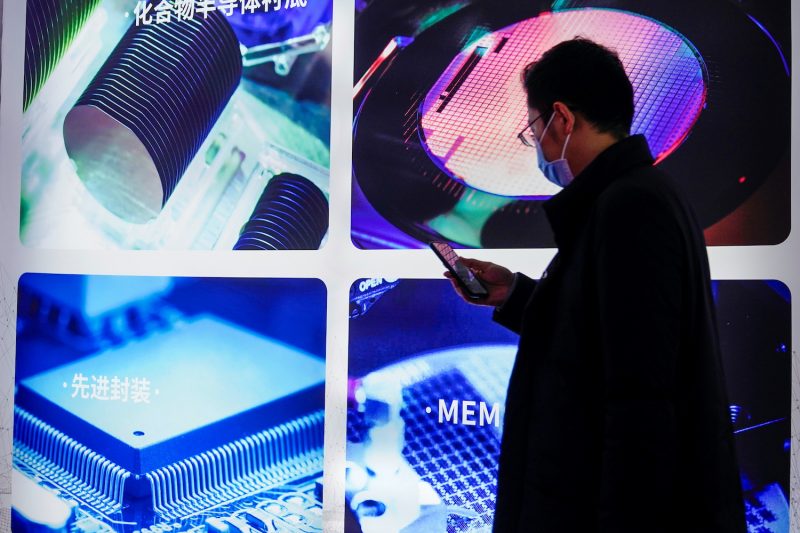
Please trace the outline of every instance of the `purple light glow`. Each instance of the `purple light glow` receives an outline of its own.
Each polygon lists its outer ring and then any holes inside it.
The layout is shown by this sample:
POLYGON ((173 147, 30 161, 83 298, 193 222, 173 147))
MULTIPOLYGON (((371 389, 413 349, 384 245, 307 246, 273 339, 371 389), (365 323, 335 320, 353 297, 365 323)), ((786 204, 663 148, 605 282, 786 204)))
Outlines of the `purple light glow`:
POLYGON ((558 43, 578 35, 590 38, 616 51, 621 59, 635 90, 635 114, 631 132, 644 134, 657 161, 663 160, 682 143, 699 117, 706 100, 705 66, 696 49, 675 31, 651 19, 623 11, 601 9, 579 9, 546 14, 517 23, 482 37, 463 50, 452 62, 428 93, 420 109, 422 131, 427 150, 435 162, 452 177, 476 189, 503 196, 546 199, 560 189, 547 181, 537 169, 535 151, 522 145, 515 136, 527 123, 527 105, 520 78, 524 66, 558 43))

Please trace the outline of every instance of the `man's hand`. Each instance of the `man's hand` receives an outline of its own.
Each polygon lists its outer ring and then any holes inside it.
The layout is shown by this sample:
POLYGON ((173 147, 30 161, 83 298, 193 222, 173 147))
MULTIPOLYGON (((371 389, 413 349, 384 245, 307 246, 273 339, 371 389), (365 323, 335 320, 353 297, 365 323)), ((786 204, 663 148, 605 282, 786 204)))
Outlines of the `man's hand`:
POLYGON ((476 299, 470 298, 463 290, 456 279, 449 271, 443 274, 449 279, 455 290, 465 301, 472 304, 490 306, 497 306, 502 304, 506 299, 510 290, 514 277, 513 273, 505 267, 489 262, 466 258, 461 258, 464 265, 471 270, 476 277, 479 278, 490 294, 486 298, 476 299))

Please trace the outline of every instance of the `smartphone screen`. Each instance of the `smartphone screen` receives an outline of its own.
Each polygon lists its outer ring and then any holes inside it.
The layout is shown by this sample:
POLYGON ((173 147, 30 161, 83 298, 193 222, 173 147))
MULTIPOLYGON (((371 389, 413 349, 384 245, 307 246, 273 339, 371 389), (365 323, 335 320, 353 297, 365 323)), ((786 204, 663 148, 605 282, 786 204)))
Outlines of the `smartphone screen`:
POLYGON ((446 267, 456 278, 462 287, 470 297, 478 299, 488 295, 488 291, 474 275, 472 271, 464 265, 460 258, 454 250, 449 244, 442 242, 431 242, 430 246, 446 267))

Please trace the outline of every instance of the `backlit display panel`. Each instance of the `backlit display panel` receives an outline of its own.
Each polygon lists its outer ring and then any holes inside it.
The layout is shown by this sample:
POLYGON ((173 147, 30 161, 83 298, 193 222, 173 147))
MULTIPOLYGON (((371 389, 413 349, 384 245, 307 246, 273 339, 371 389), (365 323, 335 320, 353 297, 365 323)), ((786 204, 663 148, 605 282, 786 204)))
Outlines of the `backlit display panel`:
POLYGON ((478 29, 473 40, 451 63, 428 93, 420 109, 422 133, 426 147, 435 162, 452 177, 476 189, 503 196, 547 198, 561 189, 547 181, 537 168, 535 150, 521 144, 516 136, 528 123, 525 91, 519 78, 524 67, 554 45, 577 36, 585 36, 609 47, 619 54, 634 88, 636 110, 631 133, 644 133, 657 160, 666 158, 686 137, 702 111, 707 93, 705 65, 697 50, 682 36, 670 28, 649 18, 622 11, 603 9, 579 9, 544 14, 481 36, 478 29))

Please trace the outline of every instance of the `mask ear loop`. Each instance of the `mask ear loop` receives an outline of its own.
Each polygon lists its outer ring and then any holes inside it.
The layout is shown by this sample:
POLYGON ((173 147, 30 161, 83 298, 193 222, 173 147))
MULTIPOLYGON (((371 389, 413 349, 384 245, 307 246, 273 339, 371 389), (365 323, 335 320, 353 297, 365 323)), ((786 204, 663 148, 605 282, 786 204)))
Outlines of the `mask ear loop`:
MULTIPOLYGON (((541 138, 536 141, 541 145, 541 143, 544 138, 549 127, 553 121, 555 117, 555 112, 553 112, 550 119, 547 123, 542 133, 542 134, 541 138)), ((535 134, 534 137, 535 139, 535 134)))
MULTIPOLYGON (((537 141, 541 147, 541 141, 545 138, 546 133, 554 119, 556 114, 554 111, 550 119, 547 123, 543 131, 541 139, 537 140, 537 141)), ((566 137, 564 145, 562 151, 560 159, 564 159, 565 154, 567 146, 571 137, 571 132, 566 137)), ((535 135, 534 138, 535 140, 535 135)))
POLYGON ((571 131, 566 137, 565 142, 563 146, 561 156, 562 161, 565 157, 567 146, 570 140, 571 136, 571 131))
POLYGON ((568 143, 571 137, 571 132, 569 135, 568 133, 562 150, 561 159, 564 159, 568 143))

